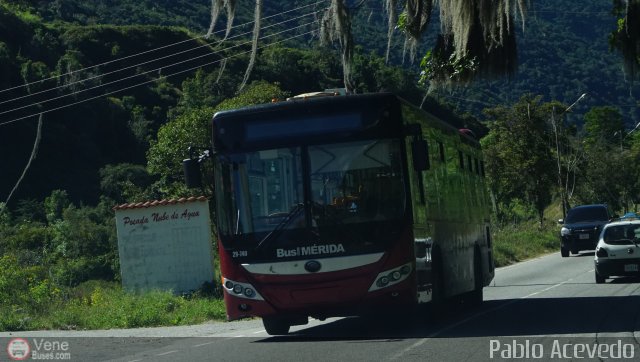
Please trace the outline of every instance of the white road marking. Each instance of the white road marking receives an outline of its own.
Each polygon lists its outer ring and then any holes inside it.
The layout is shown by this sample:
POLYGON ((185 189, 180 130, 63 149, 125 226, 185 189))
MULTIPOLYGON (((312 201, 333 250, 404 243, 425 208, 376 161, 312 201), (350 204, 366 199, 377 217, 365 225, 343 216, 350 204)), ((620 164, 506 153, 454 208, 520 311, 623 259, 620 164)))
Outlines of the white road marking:
POLYGON ((421 339, 410 346, 402 350, 391 357, 390 360, 397 360, 412 350, 422 345, 432 338, 446 331, 450 330, 466 323, 476 318, 503 308, 513 304, 517 302, 521 299, 525 299, 538 294, 545 292, 572 281, 575 278, 571 278, 559 283, 551 286, 544 289, 502 304, 495 307, 475 314, 463 320, 445 327, 421 339))
POLYGON ((573 278, 571 278, 567 280, 560 283, 556 284, 544 289, 519 298, 520 299, 525 299, 532 296, 548 291, 555 288, 559 286, 567 283, 573 280, 573 278))
POLYGON ((157 356, 162 356, 174 353, 176 353, 179 351, 177 350, 173 350, 171 351, 165 352, 158 354, 155 355, 157 356))
POLYGON ((212 341, 210 342, 198 344, 193 346, 194 348, 197 347, 201 347, 206 345, 210 345, 211 344, 216 343, 216 341, 212 341))

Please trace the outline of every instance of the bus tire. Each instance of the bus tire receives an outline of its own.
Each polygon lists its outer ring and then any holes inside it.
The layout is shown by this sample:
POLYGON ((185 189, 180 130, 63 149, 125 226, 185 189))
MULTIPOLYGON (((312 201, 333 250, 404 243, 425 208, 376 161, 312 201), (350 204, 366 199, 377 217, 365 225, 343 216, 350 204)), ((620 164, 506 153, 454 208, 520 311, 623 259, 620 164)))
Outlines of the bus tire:
POLYGON ((291 326, 290 322, 286 319, 281 317, 262 317, 263 325, 266 331, 270 335, 285 335, 289 333, 290 326, 291 326))
POLYGON ((467 299, 470 305, 474 306, 478 306, 482 304, 483 300, 483 280, 482 265, 480 253, 477 247, 475 251, 474 262, 474 290, 468 293, 467 299))
POLYGON ((429 304, 429 310, 428 314, 429 319, 436 320, 442 318, 445 307, 445 293, 444 288, 443 273, 441 264, 440 255, 438 252, 434 252, 432 258, 432 273, 431 271, 432 278, 432 298, 429 304))

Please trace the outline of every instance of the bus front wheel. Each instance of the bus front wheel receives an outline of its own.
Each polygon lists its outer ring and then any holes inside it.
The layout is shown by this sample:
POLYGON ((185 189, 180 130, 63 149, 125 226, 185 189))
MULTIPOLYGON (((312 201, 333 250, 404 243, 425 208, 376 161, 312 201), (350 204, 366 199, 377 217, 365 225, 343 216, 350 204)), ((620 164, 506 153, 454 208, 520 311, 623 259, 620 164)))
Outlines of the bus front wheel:
POLYGON ((284 335, 288 334, 291 326, 290 322, 286 319, 281 317, 263 317, 263 325, 266 331, 270 335, 284 335))

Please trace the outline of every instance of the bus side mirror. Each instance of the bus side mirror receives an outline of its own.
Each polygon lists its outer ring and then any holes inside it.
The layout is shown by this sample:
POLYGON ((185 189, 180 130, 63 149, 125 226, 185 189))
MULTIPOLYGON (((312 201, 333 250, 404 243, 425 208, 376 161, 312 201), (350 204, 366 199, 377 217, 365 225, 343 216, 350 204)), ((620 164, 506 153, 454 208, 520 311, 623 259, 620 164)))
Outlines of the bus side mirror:
POLYGON ((198 159, 185 159, 182 161, 185 180, 186 186, 189 188, 198 188, 202 187, 200 164, 198 159))
POLYGON ((417 139, 412 142, 412 154, 413 164, 414 170, 418 171, 423 171, 428 170, 430 166, 429 163, 428 150, 428 146, 426 140, 421 139, 417 139))

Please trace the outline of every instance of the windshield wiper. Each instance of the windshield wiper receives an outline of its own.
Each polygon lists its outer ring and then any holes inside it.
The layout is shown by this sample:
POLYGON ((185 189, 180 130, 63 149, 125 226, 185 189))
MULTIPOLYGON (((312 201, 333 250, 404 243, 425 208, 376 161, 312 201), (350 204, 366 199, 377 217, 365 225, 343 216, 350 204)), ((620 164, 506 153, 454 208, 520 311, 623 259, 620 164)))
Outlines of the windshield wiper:
POLYGON ((258 250, 264 245, 268 243, 278 233, 302 210, 304 210, 304 204, 301 203, 294 206, 292 210, 290 210, 287 214, 283 216, 283 220, 279 222, 274 229, 270 232, 256 245, 255 249, 258 250))

